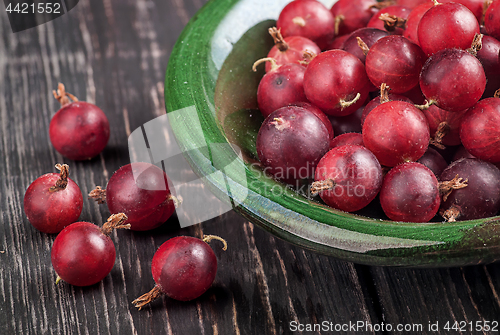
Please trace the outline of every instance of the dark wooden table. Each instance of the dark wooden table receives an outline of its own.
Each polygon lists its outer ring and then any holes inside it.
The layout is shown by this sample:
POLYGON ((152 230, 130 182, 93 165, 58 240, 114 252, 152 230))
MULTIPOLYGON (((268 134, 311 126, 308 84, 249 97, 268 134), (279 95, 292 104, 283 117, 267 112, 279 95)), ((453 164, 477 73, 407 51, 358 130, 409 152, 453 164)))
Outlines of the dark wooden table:
MULTIPOLYGON (((290 334, 319 334, 338 333, 347 334, 460 333, 456 330, 445 331, 446 323, 467 322, 467 327, 500 321, 500 264, 446 269, 405 269, 362 266, 308 252, 277 239, 232 212, 207 222, 180 230, 175 216, 160 228, 150 232, 119 231, 112 234, 117 247, 117 259, 112 272, 101 283, 80 289, 64 283, 55 284, 55 274, 50 263, 50 248, 56 236, 40 233, 30 225, 23 212, 23 192, 36 177, 53 170, 57 161, 71 164, 71 176, 86 194, 96 185, 105 185, 113 172, 128 162, 127 138, 131 131, 164 112, 163 81, 168 58, 176 39, 191 16, 204 4, 205 0, 82 0, 69 14, 36 28, 13 34, 5 13, 0 14, 0 209, 0 334, 290 334), (201 236, 203 234, 216 234, 227 238, 229 249, 225 252, 213 245, 220 264, 214 286, 200 298, 190 302, 179 302, 164 297, 138 312, 130 302, 152 287, 150 261, 156 249, 166 240, 177 235, 201 236), (52 147, 48 135, 49 122, 59 105, 50 94, 60 80, 80 99, 98 104, 111 120, 111 138, 108 146, 100 156, 90 161, 74 162, 62 158, 52 147), (322 331, 305 331, 313 324, 322 324, 322 331), (397 331, 397 324, 415 331, 397 331), (439 331, 429 331, 429 325, 438 326, 439 331)), ((81 219, 101 225, 109 213, 106 207, 85 199, 81 219)), ((496 330, 464 333, 498 333, 499 325, 496 330)))

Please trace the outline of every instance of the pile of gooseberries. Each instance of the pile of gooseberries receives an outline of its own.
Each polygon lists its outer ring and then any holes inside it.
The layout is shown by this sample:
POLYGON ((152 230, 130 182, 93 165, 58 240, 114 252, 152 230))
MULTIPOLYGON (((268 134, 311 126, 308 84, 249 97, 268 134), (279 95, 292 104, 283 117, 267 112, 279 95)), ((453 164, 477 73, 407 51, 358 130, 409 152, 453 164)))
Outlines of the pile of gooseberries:
POLYGON ((316 0, 291 1, 280 13, 275 27, 268 29, 276 44, 264 59, 256 60, 254 68, 265 61, 266 72, 258 87, 257 103, 265 119, 257 136, 257 153, 262 169, 272 177, 292 188, 309 183, 308 197, 318 196, 327 205, 346 212, 357 212, 374 202, 390 220, 409 222, 447 221, 478 219, 496 215, 500 210, 500 43, 500 0, 494 0, 484 9, 473 1, 414 0, 410 1, 338 0, 330 10, 316 0))
MULTIPOLYGON (((51 251, 51 262, 56 275, 56 284, 62 281, 75 286, 91 286, 103 280, 111 271, 115 263, 116 249, 109 235, 116 229, 128 229, 138 231, 152 230, 166 222, 172 215, 180 202, 171 192, 167 175, 164 171, 155 165, 143 162, 135 162, 124 166, 114 172, 105 189, 98 186, 89 194, 89 198, 95 200, 100 204, 106 203, 111 215, 101 228, 92 222, 78 221, 83 209, 83 198, 81 190, 75 181, 69 178, 69 164, 55 164, 58 173, 47 173, 34 180, 26 190, 24 198, 24 211, 29 222, 39 231, 49 234, 56 234, 51 251)), ((162 292, 174 299, 185 301, 195 299, 206 291, 213 283, 217 269, 217 260, 214 253, 207 243, 214 238, 223 241, 225 251, 228 245, 221 237, 206 234, 202 239, 184 236, 173 238, 164 243, 157 252, 153 260, 153 275, 156 285, 151 294, 143 296, 133 303, 141 308, 162 292)), ((49 135, 54 148, 66 158, 74 160, 88 160, 101 153, 109 138, 109 123, 103 111, 94 104, 79 101, 75 96, 67 92, 63 84, 59 84, 57 91, 53 91, 53 95, 61 104, 61 109, 55 113, 50 124, 49 135)), ((327 136, 326 148, 333 132, 329 123, 331 136, 327 136)), ((292 38, 291 45, 298 45, 292 38)))

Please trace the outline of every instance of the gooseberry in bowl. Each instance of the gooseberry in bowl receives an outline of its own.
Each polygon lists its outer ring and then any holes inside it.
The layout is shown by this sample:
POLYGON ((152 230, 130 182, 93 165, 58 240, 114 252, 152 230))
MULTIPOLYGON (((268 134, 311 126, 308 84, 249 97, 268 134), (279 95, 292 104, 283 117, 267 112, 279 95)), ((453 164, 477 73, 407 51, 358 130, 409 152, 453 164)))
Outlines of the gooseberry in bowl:
MULTIPOLYGON (((263 120, 256 118, 258 108, 256 96, 258 84, 265 72, 262 66, 256 73, 250 70, 256 59, 265 58, 274 44, 267 30, 275 26, 281 10, 291 1, 233 0, 226 2, 210 1, 187 27, 174 48, 167 69, 165 87, 167 114, 174 133, 194 171, 206 181, 206 186, 220 197, 233 199, 234 210, 252 222, 280 238, 304 248, 341 259, 363 264, 393 266, 430 267, 453 266, 491 262, 499 258, 500 224, 497 217, 444 223, 440 217, 426 223, 394 221, 375 211, 367 211, 351 213, 329 207, 318 198, 313 198, 264 173, 255 145, 258 132, 263 120), (241 150, 241 156, 229 150, 214 158, 208 148, 215 143, 237 145, 241 150), (222 167, 217 164, 220 160, 228 162, 222 167)), ((331 8, 335 1, 321 1, 327 8, 331 8)), ((422 155, 429 144, 422 141, 422 155)), ((423 131, 425 139, 430 140, 430 134, 423 131)), ((416 154, 411 160, 420 159, 416 154)))

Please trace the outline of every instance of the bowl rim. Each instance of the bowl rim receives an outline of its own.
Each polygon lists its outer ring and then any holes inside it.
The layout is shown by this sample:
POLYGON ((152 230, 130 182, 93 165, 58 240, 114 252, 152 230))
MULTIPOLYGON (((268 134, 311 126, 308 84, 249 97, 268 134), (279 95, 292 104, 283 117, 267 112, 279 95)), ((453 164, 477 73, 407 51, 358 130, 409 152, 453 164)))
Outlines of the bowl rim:
MULTIPOLYGON (((214 37, 223 19, 228 15, 237 15, 239 4, 266 4, 261 0, 211 0, 193 17, 183 31, 174 47, 170 57, 165 79, 165 100, 167 111, 176 139, 193 171, 204 178, 208 187, 221 199, 229 197, 237 205, 233 208, 243 216, 281 239, 304 248, 352 262, 371 265, 417 267, 459 266, 493 262, 500 258, 500 233, 499 217, 450 223, 411 223, 372 219, 332 209, 318 203, 312 203, 313 218, 296 209, 307 200, 290 191, 282 199, 265 197, 259 188, 249 185, 246 197, 240 200, 234 190, 242 191, 241 177, 233 172, 225 173, 223 179, 210 174, 217 171, 213 162, 200 147, 200 143, 212 143, 213 138, 207 138, 207 131, 219 132, 218 139, 228 139, 213 118, 215 112, 213 88, 220 70, 214 63, 214 37), (189 118, 171 118, 172 112, 195 106, 197 117, 202 120, 203 132, 193 132, 189 118), (228 189, 228 182, 235 187, 228 189)), ((269 178, 252 179, 272 185, 277 182, 269 178)), ((245 178, 255 178, 246 164, 245 178)), ((241 22, 246 31, 251 23, 241 22)), ((223 159, 234 159, 234 153, 223 159)), ((279 0, 284 3, 289 1, 279 0)))

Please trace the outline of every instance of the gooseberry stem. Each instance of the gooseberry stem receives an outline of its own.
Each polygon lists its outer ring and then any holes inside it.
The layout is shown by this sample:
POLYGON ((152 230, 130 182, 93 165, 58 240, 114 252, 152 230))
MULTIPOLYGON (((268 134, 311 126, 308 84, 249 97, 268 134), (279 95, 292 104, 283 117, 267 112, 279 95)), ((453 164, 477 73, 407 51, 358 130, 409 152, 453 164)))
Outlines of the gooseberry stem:
POLYGON ((450 208, 445 211, 440 212, 440 215, 448 222, 456 222, 456 219, 460 216, 461 212, 460 211, 456 206, 452 205, 450 208))
POLYGON ((254 64, 253 63, 252 69, 255 73, 257 70, 257 66, 265 62, 270 62, 271 64, 271 70, 273 70, 279 67, 279 66, 274 58, 268 57, 257 60, 254 64))
POLYGON ((97 187, 88 194, 88 198, 97 201, 98 204, 102 204, 106 203, 106 190, 103 189, 99 186, 95 186, 97 187))
POLYGON ((435 134, 434 136, 435 137, 430 140, 430 144, 431 144, 441 149, 445 149, 445 147, 442 143, 443 138, 449 133, 450 129, 450 128, 449 124, 445 121, 444 121, 439 124, 435 134))
POLYGON ((379 19, 383 21, 384 23, 384 27, 387 31, 392 32, 397 28, 405 29, 406 27, 406 19, 404 19, 388 13, 384 13, 379 16, 379 19))
POLYGON ((473 41, 470 48, 469 48, 465 50, 474 56, 477 56, 477 52, 482 49, 482 40, 483 34, 478 34, 476 33, 474 37, 473 41))
POLYGON ((279 51, 284 52, 288 50, 289 46, 285 41, 281 33, 281 29, 277 29, 276 27, 273 27, 268 29, 269 34, 271 35, 274 40, 274 42, 279 51))
POLYGON ((163 294, 159 286, 155 285, 153 289, 147 293, 144 294, 139 297, 133 301, 132 300, 132 304, 134 304, 134 307, 138 308, 140 310, 146 305, 148 304, 159 297, 159 296, 163 294))
POLYGON ((117 213, 119 214, 114 214, 109 217, 106 223, 105 222, 102 228, 101 227, 101 232, 105 235, 109 236, 114 229, 130 229, 131 225, 129 224, 123 224, 128 218, 126 214, 122 213, 117 213))
POLYGON ((174 207, 177 208, 179 207, 182 202, 182 198, 179 196, 180 197, 173 196, 175 195, 170 194, 167 199, 173 201, 174 203, 174 207))
POLYGON ((215 239, 216 240, 218 240, 222 242, 224 246, 223 245, 223 250, 226 251, 227 249, 227 241, 222 238, 216 235, 204 235, 202 239, 204 242, 208 244, 211 241, 215 239))
POLYGON ((65 91, 65 87, 61 82, 60 84, 59 82, 57 91, 53 89, 53 94, 55 98, 61 105, 63 107, 71 103, 72 101, 70 100, 73 100, 73 102, 77 102, 79 100, 74 95, 70 93, 65 91))
POLYGON ((313 196, 315 196, 319 193, 326 190, 331 190, 336 184, 332 179, 328 179, 326 180, 316 181, 311 184, 311 186, 310 191, 313 196))
POLYGON ((448 197, 452 192, 453 190, 460 189, 464 188, 468 186, 467 181, 468 183, 468 179, 459 178, 458 173, 452 180, 448 181, 443 181, 439 183, 439 191, 442 196, 443 201, 446 201, 448 197))
POLYGON ((360 99, 361 95, 359 92, 358 92, 354 99, 350 100, 351 101, 346 101, 342 99, 340 101, 341 110, 350 106, 354 104, 360 99))
POLYGON ((68 183, 69 167, 67 164, 59 164, 59 163, 55 165, 55 168, 60 171, 60 178, 56 181, 55 185, 49 188, 49 192, 54 192, 58 191, 63 190, 66 188, 68 183))
POLYGON ((356 37, 357 43, 359 47, 360 47, 362 51, 365 56, 367 55, 369 51, 369 47, 368 46, 360 37, 356 37))
POLYGON ((339 34, 340 29, 340 25, 344 19, 344 17, 343 15, 339 15, 335 17, 334 22, 334 36, 338 36, 339 34))
POLYGON ((423 110, 427 109, 432 105, 437 103, 437 101, 430 99, 432 100, 425 100, 425 104, 421 105, 413 105, 417 108, 421 110, 423 110))
POLYGON ((389 96, 390 87, 385 83, 382 83, 380 89, 380 104, 382 104, 390 101, 389 96))

